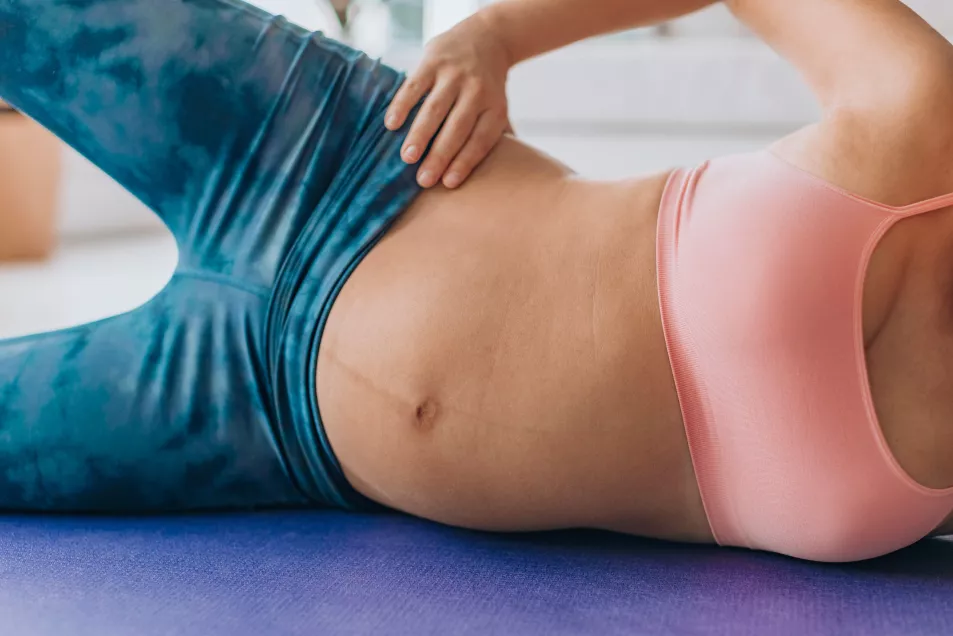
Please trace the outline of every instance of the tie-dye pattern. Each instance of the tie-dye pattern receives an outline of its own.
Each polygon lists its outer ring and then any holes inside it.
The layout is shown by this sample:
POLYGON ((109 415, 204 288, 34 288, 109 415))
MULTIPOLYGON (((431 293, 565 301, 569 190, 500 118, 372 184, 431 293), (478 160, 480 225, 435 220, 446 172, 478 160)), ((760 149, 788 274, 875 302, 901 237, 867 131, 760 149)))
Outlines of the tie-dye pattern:
POLYGON ((238 0, 0 0, 0 96, 61 137, 152 208, 175 235, 181 258, 173 280, 154 300, 128 314, 67 330, 0 342, 0 508, 69 511, 147 511, 321 505, 356 507, 370 505, 348 486, 323 433, 313 388, 317 347, 331 304, 351 271, 418 193, 412 169, 399 159, 403 135, 386 132, 382 113, 402 80, 400 74, 338 43, 300 29, 238 0))

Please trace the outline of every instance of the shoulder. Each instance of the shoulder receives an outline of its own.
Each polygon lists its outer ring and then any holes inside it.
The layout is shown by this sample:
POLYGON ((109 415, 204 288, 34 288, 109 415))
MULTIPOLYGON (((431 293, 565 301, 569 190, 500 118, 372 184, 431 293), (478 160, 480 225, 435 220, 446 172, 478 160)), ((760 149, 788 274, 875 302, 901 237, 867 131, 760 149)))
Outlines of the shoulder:
POLYGON ((888 205, 903 206, 953 191, 953 54, 909 61, 908 66, 889 74, 851 100, 827 107, 821 121, 781 140, 774 147, 775 153, 791 163, 853 193, 888 205))

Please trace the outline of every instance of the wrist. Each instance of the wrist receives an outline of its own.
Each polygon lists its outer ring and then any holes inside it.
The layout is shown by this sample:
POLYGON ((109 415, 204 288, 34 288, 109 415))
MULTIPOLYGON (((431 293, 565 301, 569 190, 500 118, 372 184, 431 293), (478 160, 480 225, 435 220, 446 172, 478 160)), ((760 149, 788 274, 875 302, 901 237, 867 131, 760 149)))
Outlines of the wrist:
POLYGON ((471 18, 486 35, 495 42, 501 53, 508 69, 524 61, 509 35, 506 27, 507 19, 505 8, 505 4, 498 3, 487 6, 475 13, 471 18))

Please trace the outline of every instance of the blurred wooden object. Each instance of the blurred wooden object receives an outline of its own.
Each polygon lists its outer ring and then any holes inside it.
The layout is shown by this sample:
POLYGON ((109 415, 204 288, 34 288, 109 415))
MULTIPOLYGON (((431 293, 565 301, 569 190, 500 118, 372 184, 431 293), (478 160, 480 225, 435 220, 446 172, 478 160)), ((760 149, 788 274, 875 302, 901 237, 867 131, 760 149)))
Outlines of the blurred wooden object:
POLYGON ((56 138, 34 122, 0 102, 0 261, 41 259, 49 256, 55 247, 57 223, 56 217, 58 188, 61 174, 61 145, 56 138))

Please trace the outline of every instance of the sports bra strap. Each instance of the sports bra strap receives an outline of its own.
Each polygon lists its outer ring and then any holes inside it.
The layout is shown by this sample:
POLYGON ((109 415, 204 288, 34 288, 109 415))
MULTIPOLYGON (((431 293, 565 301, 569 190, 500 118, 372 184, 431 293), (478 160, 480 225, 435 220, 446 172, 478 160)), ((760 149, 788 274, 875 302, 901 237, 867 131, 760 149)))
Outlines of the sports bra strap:
POLYGON ((953 207, 953 192, 906 206, 896 208, 896 211, 906 216, 913 216, 927 213, 939 210, 948 207, 953 207))

